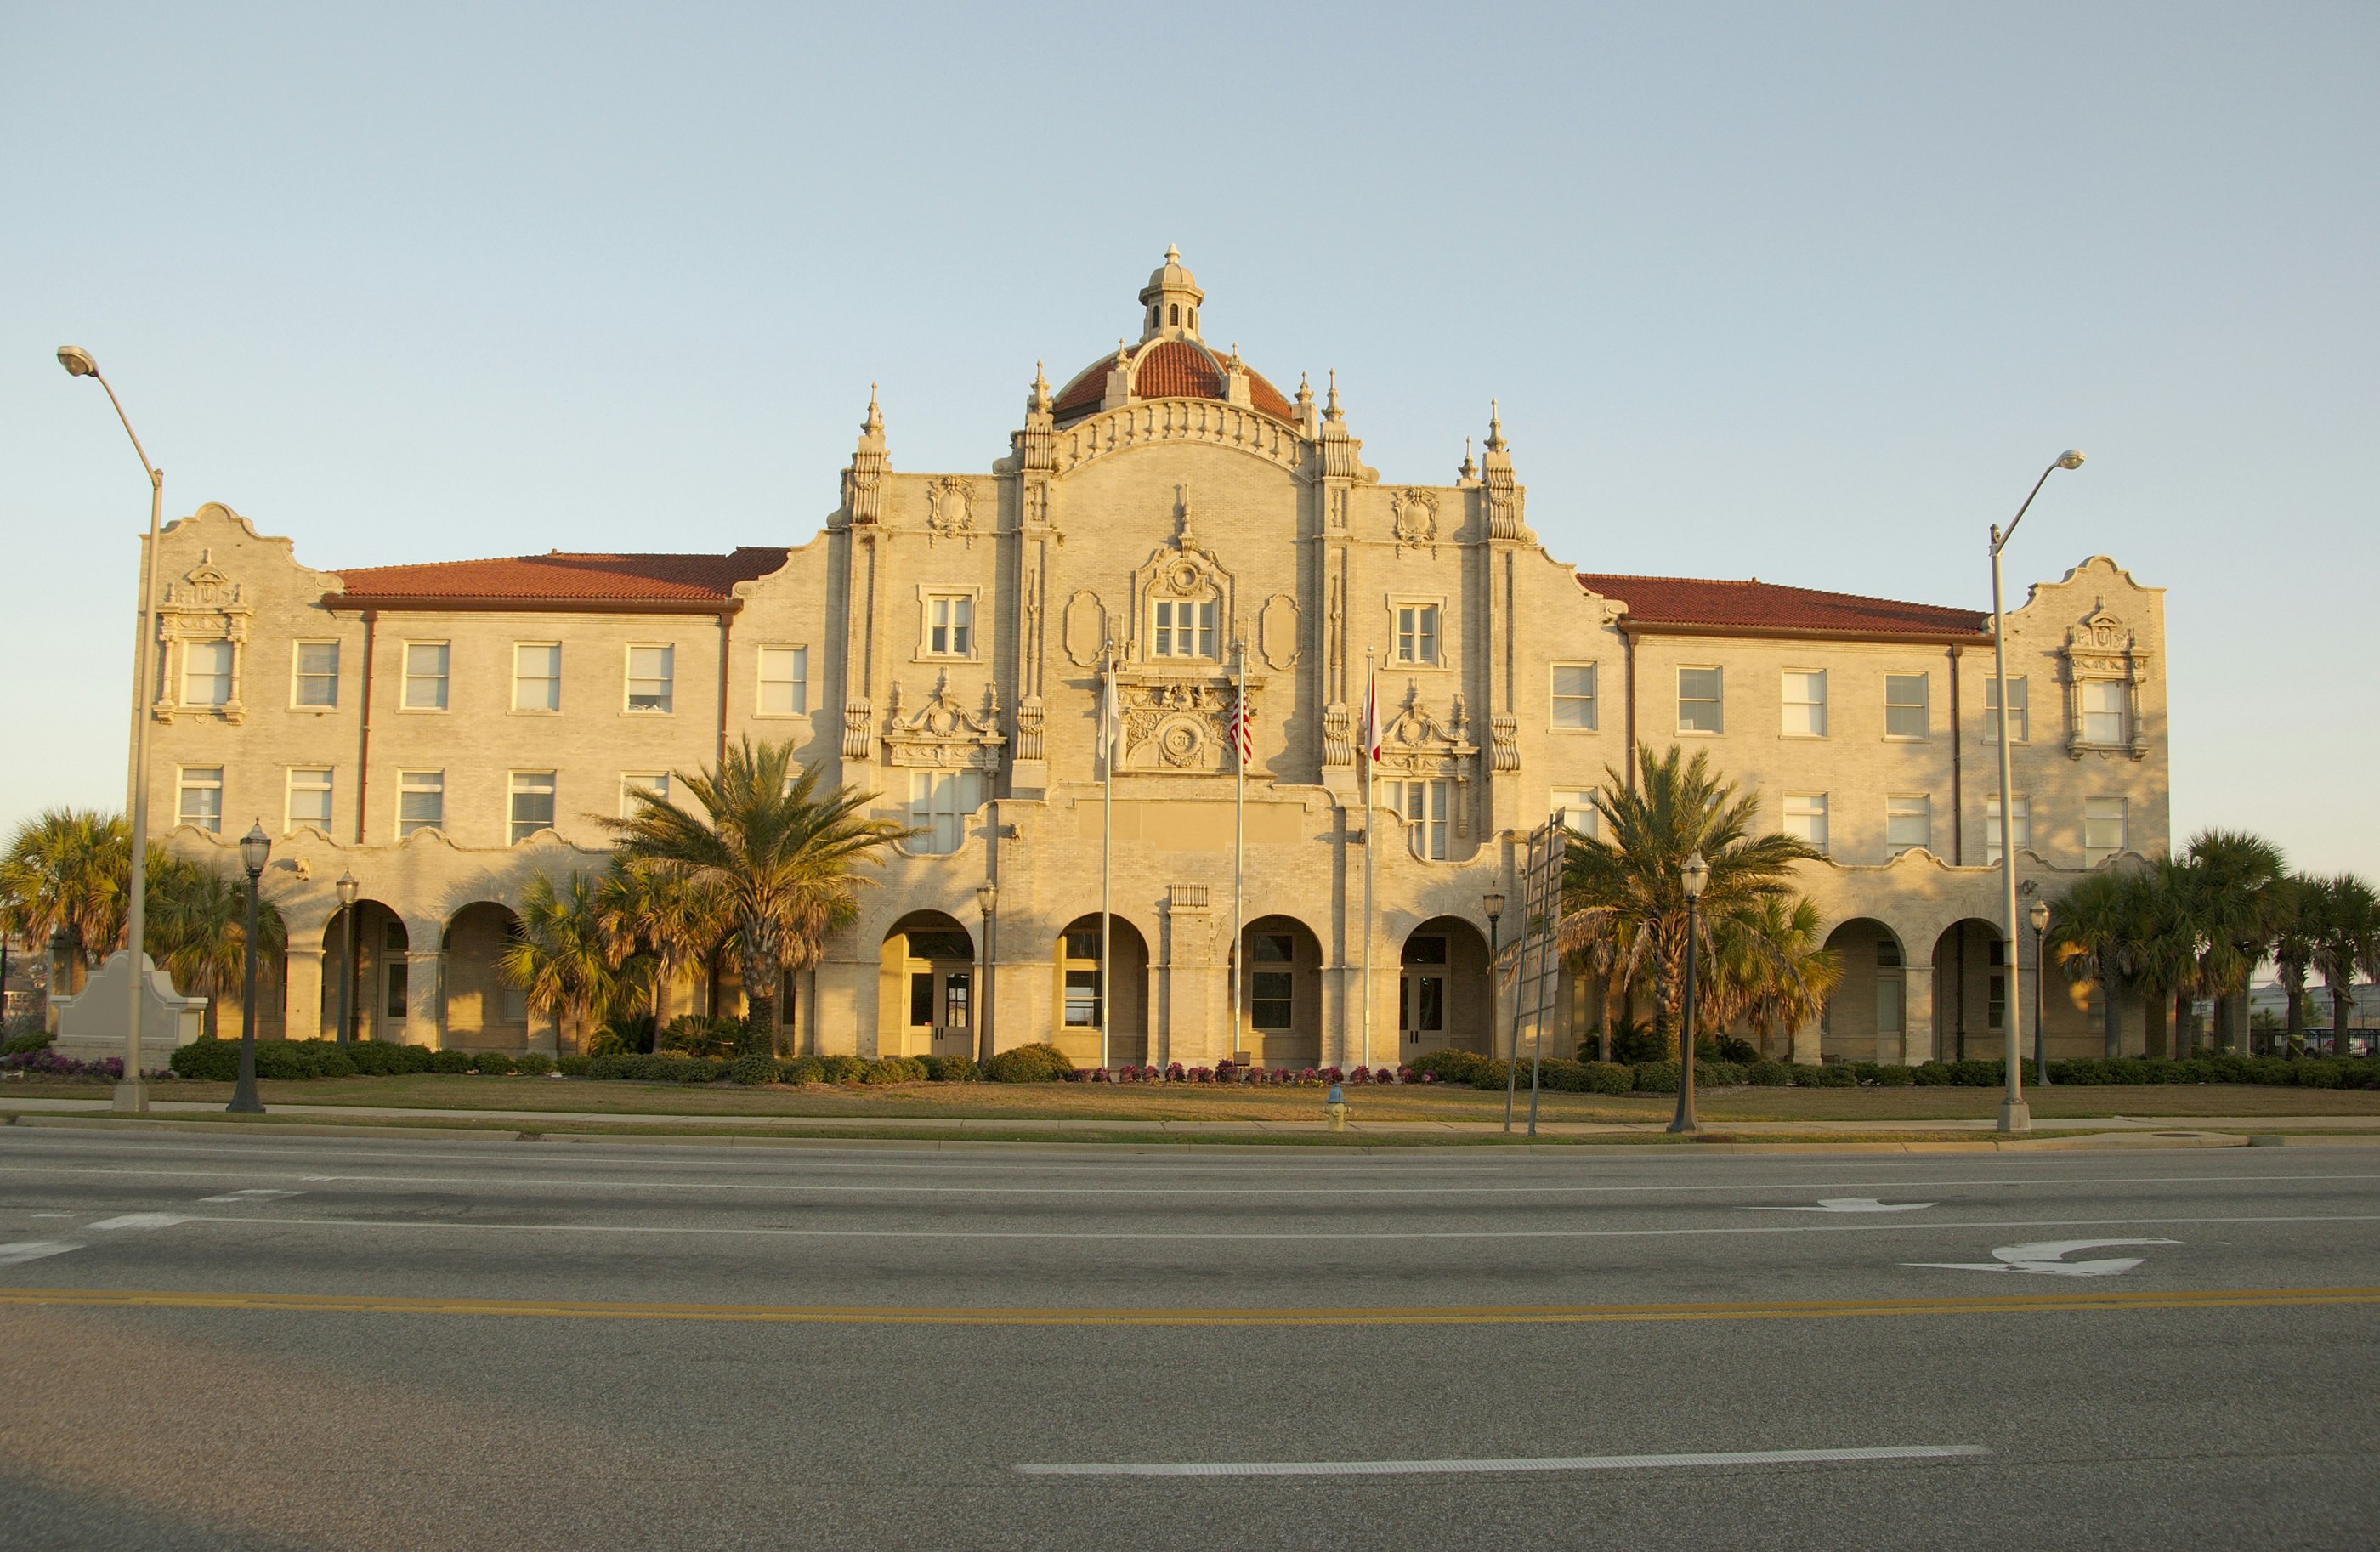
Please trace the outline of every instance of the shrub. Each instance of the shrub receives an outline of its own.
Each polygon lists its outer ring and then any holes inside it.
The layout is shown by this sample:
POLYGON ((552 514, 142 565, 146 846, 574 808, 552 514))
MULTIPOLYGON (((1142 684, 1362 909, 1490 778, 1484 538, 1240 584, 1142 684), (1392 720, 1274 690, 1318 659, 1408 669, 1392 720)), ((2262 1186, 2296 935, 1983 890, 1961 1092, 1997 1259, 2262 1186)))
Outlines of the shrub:
POLYGON ((511 1075, 516 1070, 516 1064, 508 1054, 495 1051, 473 1052, 473 1066, 482 1075, 511 1075))
POLYGON ((585 1052, 591 1057, 606 1057, 631 1053, 634 1049, 617 1033, 607 1028, 600 1032, 586 1044, 585 1052))
MULTIPOLYGON (((53 1037, 37 1024, 29 1030, 19 1029, 10 1035, 4 1044, 0 1044, 0 1055, 15 1055, 23 1054, 46 1048, 52 1043, 53 1037)), ((20 1021, 11 1021, 12 1025, 20 1021)))
POLYGON ((655 1054, 674 1051, 695 1057, 722 1057, 741 1052, 750 1036, 746 1019, 733 1017, 710 1017, 689 1014, 674 1018, 660 1034, 653 1048, 655 1054))
POLYGON ((1606 1095, 1618 1095, 1633 1092, 1634 1087, 1634 1071, 1627 1065, 1615 1062, 1590 1061, 1582 1064, 1587 1076, 1586 1091, 1606 1095))
POLYGON ((516 1073, 523 1075, 540 1076, 547 1075, 555 1070, 554 1060, 542 1052, 528 1051, 513 1058, 513 1066, 516 1073))
POLYGON ((1793 1069, 1785 1062, 1764 1059, 1754 1062, 1747 1068, 1747 1080, 1753 1086, 1772 1087, 1787 1086, 1791 1084, 1793 1069))
POLYGON ((428 1071, 438 1073, 461 1073, 470 1070, 472 1060, 470 1053, 455 1049, 442 1049, 432 1053, 428 1071))
POLYGON ((1955 1080, 1955 1072, 1950 1065, 1937 1060, 1929 1060, 1912 1070, 1912 1081, 1919 1085, 1937 1086, 1951 1085, 1955 1080))
POLYGON ((1426 1053, 1413 1063, 1415 1072, 1434 1077, 1440 1081, 1459 1083, 1469 1081, 1478 1070, 1487 1065, 1487 1059, 1474 1052, 1451 1048, 1426 1053))
POLYGON ((924 1065, 915 1059, 897 1055, 885 1057, 863 1063, 858 1081, 863 1085, 878 1086, 928 1081, 924 1065))
POLYGON ((1681 1066, 1676 1061, 1658 1061, 1634 1064, 1634 1091, 1649 1093, 1677 1093, 1681 1081, 1681 1066))
POLYGON ((615 1081, 634 1077, 636 1064, 643 1059, 624 1054, 606 1054, 585 1058, 565 1059, 565 1062, 576 1060, 586 1061, 585 1075, 593 1081, 615 1081))
POLYGON ((590 1075, 592 1059, 584 1055, 569 1055, 559 1058, 556 1063, 556 1070, 565 1076, 583 1077, 590 1075))
POLYGON ((978 1081, 978 1073, 977 1064, 973 1058, 966 1056, 928 1057, 920 1059, 929 1081, 960 1083, 978 1081))
POLYGON ((1877 1067, 1874 1080, 1879 1086, 1911 1086, 1917 1081, 1915 1070, 1906 1065, 1899 1064, 1882 1064, 1877 1067))
POLYGON ((835 1055, 820 1059, 823 1081, 832 1084, 856 1084, 861 1082, 865 1064, 860 1059, 850 1055, 835 1055))
POLYGON ((654 1049, 657 1032, 651 1014, 637 1014, 613 1018, 606 1023, 589 1044, 589 1054, 650 1053, 654 1049))
POLYGON ((211 1038, 204 1038, 178 1047, 168 1059, 168 1069, 181 1078, 212 1081, 233 1081, 237 1075, 238 1054, 237 1042, 211 1038))
POLYGON ((1748 1082, 1746 1064, 1730 1060, 1698 1061, 1695 1066, 1695 1081, 1698 1087, 1710 1088, 1742 1086, 1748 1082))
POLYGON ((819 1058, 812 1056, 801 1056, 778 1062, 778 1082, 795 1085, 823 1082, 823 1067, 819 1058))
POLYGON ((406 1060, 402 1054, 404 1048, 390 1043, 371 1041, 358 1041, 342 1048, 358 1073, 368 1075, 395 1075, 407 1071, 406 1060))
POLYGON ((1712 1040, 1698 1041, 1697 1059, 1721 1061, 1731 1063, 1747 1066, 1760 1059, 1759 1052, 1750 1042, 1736 1037, 1722 1034, 1712 1040))
MULTIPOLYGON (((996 1054, 985 1067, 985 1076, 992 1082, 1012 1083, 1055 1082, 1072 1077, 1073 1061, 1055 1045, 1040 1042, 1014 1048, 996 1054)), ((1176 1070, 1172 1075, 1178 1080, 1183 1075, 1176 1070)))
POLYGON ((1630 1023, 1617 1025, 1611 1031, 1611 1061, 1631 1066, 1668 1060, 1669 1049, 1667 1042, 1649 1025, 1630 1023))
POLYGON ((1859 1081, 1856 1068, 1851 1063, 1824 1063, 1814 1065, 1797 1065, 1792 1070, 1793 1086, 1826 1087, 1856 1086, 1859 1081))
POLYGON ((730 1066, 728 1075, 737 1085, 755 1086, 774 1082, 778 1074, 778 1062, 771 1057, 758 1053, 748 1053, 737 1058, 730 1066))

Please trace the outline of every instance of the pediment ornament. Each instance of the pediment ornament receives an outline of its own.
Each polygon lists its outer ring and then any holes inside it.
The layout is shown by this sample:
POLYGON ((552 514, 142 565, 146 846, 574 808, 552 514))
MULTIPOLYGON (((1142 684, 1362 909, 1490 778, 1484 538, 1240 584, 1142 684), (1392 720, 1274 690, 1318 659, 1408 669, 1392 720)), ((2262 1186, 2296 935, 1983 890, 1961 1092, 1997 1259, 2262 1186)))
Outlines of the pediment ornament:
POLYGON ((947 673, 940 676, 933 691, 914 713, 905 711, 900 684, 891 685, 883 736, 889 766, 900 767, 997 769, 1000 749, 1007 741, 998 730, 999 706, 996 688, 987 685, 979 710, 971 710, 952 693, 947 673))
POLYGON ((927 489, 929 539, 959 538, 971 544, 974 532, 974 516, 972 507, 974 490, 972 481, 961 477, 945 477, 929 482, 927 489))
POLYGON ((1392 533, 1400 547, 1429 551, 1434 554, 1438 537, 1437 499, 1433 493, 1417 488, 1409 488, 1393 494, 1392 533))
POLYGON ((1465 776, 1478 747, 1471 742, 1465 700, 1459 692, 1451 697, 1448 716, 1442 721, 1422 700, 1416 681, 1409 681, 1403 703, 1383 729, 1379 764, 1385 769, 1420 775, 1465 776))

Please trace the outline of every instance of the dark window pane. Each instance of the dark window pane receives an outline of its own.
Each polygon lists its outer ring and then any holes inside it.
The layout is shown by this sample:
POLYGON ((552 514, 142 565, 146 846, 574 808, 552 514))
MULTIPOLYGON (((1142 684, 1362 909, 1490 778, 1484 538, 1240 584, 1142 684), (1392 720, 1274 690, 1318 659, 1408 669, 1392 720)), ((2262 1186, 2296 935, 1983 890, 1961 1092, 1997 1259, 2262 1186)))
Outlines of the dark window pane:
POLYGON ((932 1025, 933 1021, 933 977, 930 973, 921 972, 913 974, 910 978, 910 1012, 909 1022, 913 1026, 932 1025))
POLYGON ((1253 957, 1256 962, 1285 964, 1291 963, 1293 958, 1293 937, 1288 934, 1261 933, 1253 935, 1253 957))
POLYGON ((1416 936, 1408 939, 1404 946, 1402 962, 1407 964, 1445 964, 1448 961, 1448 941, 1444 937, 1432 936, 1427 937, 1416 936))

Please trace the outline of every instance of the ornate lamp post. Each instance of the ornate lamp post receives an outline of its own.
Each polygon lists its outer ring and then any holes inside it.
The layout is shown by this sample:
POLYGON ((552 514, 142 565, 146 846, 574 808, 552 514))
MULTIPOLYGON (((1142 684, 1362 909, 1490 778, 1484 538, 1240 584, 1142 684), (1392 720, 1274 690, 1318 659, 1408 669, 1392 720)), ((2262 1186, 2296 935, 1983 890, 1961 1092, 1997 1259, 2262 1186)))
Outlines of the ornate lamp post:
POLYGON ((2043 1013, 2044 1010, 2044 984, 2046 967, 2045 952, 2046 932, 2052 912, 2046 902, 2036 899, 2029 911, 2029 919, 2035 934, 2035 952, 2034 976, 2034 1026, 2035 1082, 2038 1086, 2048 1086, 2049 1079, 2046 1064, 2043 1013))
MULTIPOLYGON (((2012 763, 2010 741, 2010 710, 2006 661, 2001 554, 2034 499, 2053 471, 2078 468, 2085 460, 2082 452, 2069 449, 2046 468, 2005 531, 1994 525, 1990 536, 1995 658, 1994 661, 1998 754, 2000 847, 2002 857, 2005 941, 2009 945, 2011 976, 2019 974, 2018 898, 2012 835, 2012 763)), ((2008 999, 2008 1029, 2004 1061, 2006 1090, 1999 1115, 1999 1132, 2030 1131, 2030 1112, 2022 1098, 2019 1013, 2022 999, 2014 994, 2008 999)))
POLYGON ((349 869, 344 871, 334 887, 341 904, 344 945, 339 991, 336 1043, 349 1043, 352 1037, 352 1019, 351 1000, 357 975, 357 936, 355 910, 360 889, 359 883, 349 869))
POLYGON ((57 349, 57 359, 71 377, 91 377, 106 391, 152 485, 152 511, 141 568, 137 649, 131 792, 128 811, 130 854, 127 940, 128 966, 128 1021, 123 1074, 114 1089, 113 1109, 144 1112, 149 1106, 140 1071, 140 1019, 143 1004, 147 877, 146 859, 152 690, 152 673, 156 658, 153 575, 160 540, 163 471, 151 464, 118 400, 88 351, 67 345, 57 349))
POLYGON ((1709 867, 1698 850, 1682 866, 1681 878, 1687 903, 1686 950, 1683 988, 1679 1101, 1675 1117, 1668 1131, 1689 1134, 1699 1130, 1694 1106, 1694 1026, 1698 923, 1697 907, 1709 876, 1709 867))
POLYGON ((227 1109, 235 1113, 262 1114, 264 1109, 256 1091, 254 1054, 257 984, 257 944, 260 907, 260 879, 270 855, 271 843, 259 820, 237 845, 248 880, 240 1056, 237 1088, 227 1109))
POLYGON ((997 885, 987 881, 978 887, 976 893, 982 923, 981 944, 978 953, 978 981, 972 1000, 972 1012, 975 1022, 978 1061, 989 1062, 993 1055, 991 1025, 988 1013, 992 960, 991 938, 998 894, 997 885))

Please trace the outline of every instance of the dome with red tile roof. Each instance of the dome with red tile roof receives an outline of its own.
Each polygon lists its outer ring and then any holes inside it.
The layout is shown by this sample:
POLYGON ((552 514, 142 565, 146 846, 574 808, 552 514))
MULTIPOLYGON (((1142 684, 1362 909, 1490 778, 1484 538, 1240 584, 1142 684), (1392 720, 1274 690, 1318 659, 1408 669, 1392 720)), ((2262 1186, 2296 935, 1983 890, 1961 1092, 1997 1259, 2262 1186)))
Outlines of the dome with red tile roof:
POLYGON ((1229 356, 1218 356, 1200 340, 1198 312, 1205 295, 1180 260, 1178 250, 1169 245, 1165 259, 1138 296, 1144 310, 1142 337, 1135 346, 1120 342, 1116 352, 1089 365, 1066 383, 1050 407, 1061 427, 1087 417, 1111 402, 1110 379, 1122 373, 1123 394, 1131 399, 1195 398, 1231 403, 1232 376, 1245 379, 1245 403, 1260 412, 1293 425, 1299 420, 1297 409, 1269 381, 1239 360, 1235 346, 1229 356))

